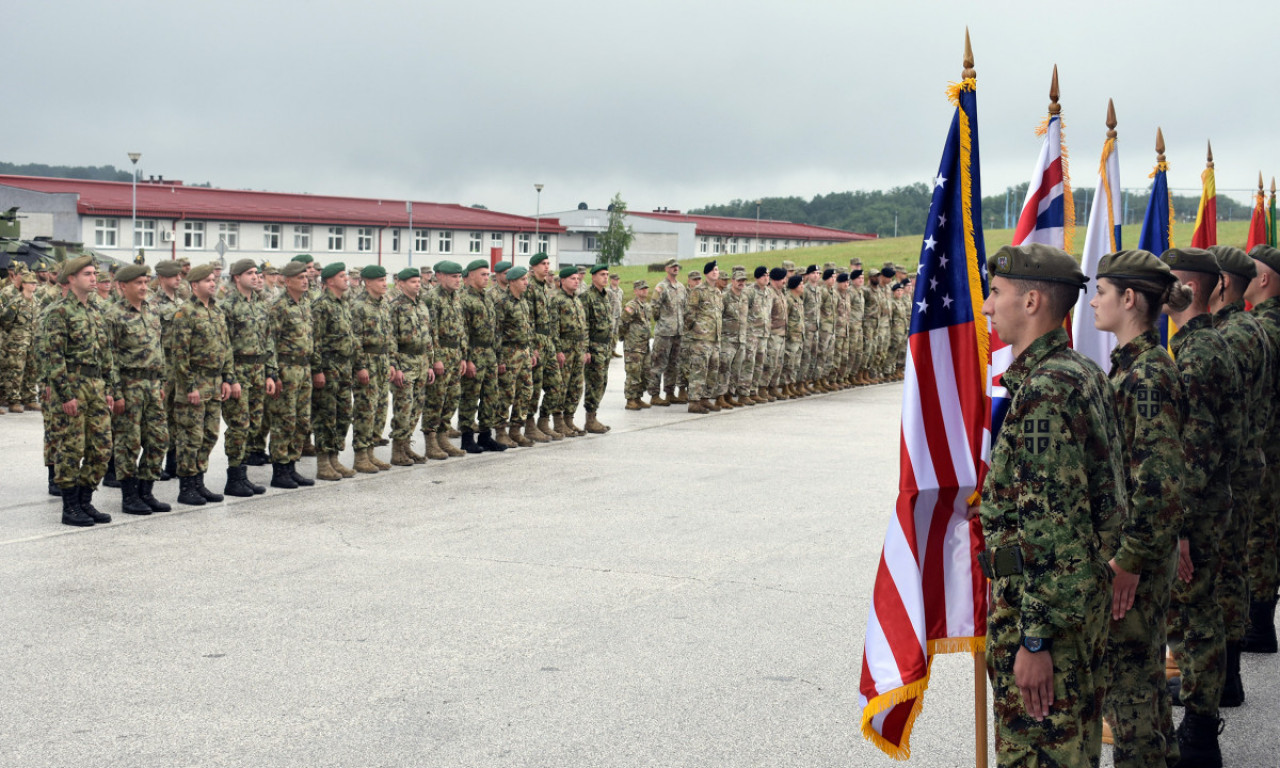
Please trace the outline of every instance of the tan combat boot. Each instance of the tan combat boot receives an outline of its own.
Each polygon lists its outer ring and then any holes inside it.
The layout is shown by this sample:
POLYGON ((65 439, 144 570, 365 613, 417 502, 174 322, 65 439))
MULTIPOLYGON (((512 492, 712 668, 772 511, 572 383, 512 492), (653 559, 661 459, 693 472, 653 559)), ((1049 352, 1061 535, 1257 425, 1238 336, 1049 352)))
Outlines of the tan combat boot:
POLYGON ((425 441, 424 460, 423 464, 427 460, 445 460, 449 458, 451 454, 446 453, 440 446, 436 433, 433 432, 424 434, 425 441))
POLYGON ((611 428, 598 421, 596 412, 588 412, 586 421, 584 426, 587 432, 594 434, 603 434, 608 432, 611 428))
POLYGON ((461 437, 461 433, 456 427, 450 426, 447 430, 446 434, 449 439, 456 439, 461 437))
POLYGON ((412 459, 406 452, 409 442, 408 440, 402 440, 398 439, 393 441, 392 445, 391 464, 395 466, 412 466, 414 463, 412 459))
POLYGON ((14 414, 23 413, 24 411, 24 405, 21 403, 11 403, 9 406, 9 411, 14 414))
POLYGON ((441 431, 435 432, 436 438, 437 446, 446 453, 449 457, 458 457, 465 456, 466 452, 456 447, 449 441, 447 432, 441 431))
POLYGON ((541 416, 537 422, 537 428, 544 434, 552 440, 557 441, 564 439, 565 435, 553 427, 551 423, 553 418, 559 426, 559 420, 555 417, 541 416))
POLYGON ((26 410, 34 412, 41 412, 42 409, 39 403, 35 401, 26 404, 26 410))
POLYGON ((733 406, 727 402, 725 395, 719 395, 714 402, 716 406, 723 410, 732 410, 733 406))
POLYGON ((317 455, 317 466, 316 479, 328 481, 335 481, 342 480, 343 476, 331 463, 331 458, 335 455, 327 453, 321 453, 317 455))
POLYGON ((709 411, 704 404, 704 401, 694 401, 688 404, 688 412, 695 414, 707 414, 709 411))
POLYGON ((373 464, 370 459, 370 449, 364 448, 356 451, 353 467, 357 473, 373 474, 379 471, 378 467, 373 464))
POLYGON ((650 403, 645 402, 642 397, 637 400, 638 403, 642 409, 647 409, 652 407, 650 403))
POLYGON ((390 464, 379 459, 375 453, 375 448, 372 446, 366 449, 366 454, 369 461, 372 464, 380 471, 386 471, 392 469, 390 464))
POLYGON ((508 437, 520 447, 533 447, 536 443, 530 438, 521 434, 521 425, 517 423, 508 428, 508 437))
POLYGON ((330 453, 330 463, 334 470, 340 474, 345 478, 355 477, 357 473, 354 469, 347 467, 340 462, 338 453, 330 453))
POLYGON ((720 406, 714 401, 704 397, 701 402, 708 411, 714 412, 718 412, 722 410, 720 406))
POLYGON ((551 438, 540 430, 536 423, 534 418, 530 417, 524 421, 524 433, 525 437, 535 443, 546 443, 551 441, 551 438))
POLYGON ((650 400, 650 404, 656 406, 670 406, 671 402, 670 398, 665 398, 661 395, 651 395, 650 400))
POLYGON ((555 424, 557 430, 567 437, 577 437, 586 434, 573 423, 571 413, 557 414, 555 424))
POLYGON ((507 435, 507 428, 504 426, 498 426, 494 428, 494 441, 507 448, 517 448, 521 446, 512 439, 507 435))
POLYGON ((639 400, 633 399, 628 399, 625 406, 625 410, 638 411, 642 409, 642 406, 639 400))
POLYGON ((687 388, 682 388, 677 390, 671 402, 678 404, 689 404, 688 392, 687 388))

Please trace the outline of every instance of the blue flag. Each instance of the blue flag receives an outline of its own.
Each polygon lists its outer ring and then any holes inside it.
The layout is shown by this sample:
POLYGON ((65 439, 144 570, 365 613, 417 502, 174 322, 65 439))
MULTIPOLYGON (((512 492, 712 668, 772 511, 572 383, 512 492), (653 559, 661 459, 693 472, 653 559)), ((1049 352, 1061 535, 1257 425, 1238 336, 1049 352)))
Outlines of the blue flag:
MULTIPOLYGON (((1171 216, 1169 193, 1167 181, 1167 163, 1161 157, 1152 175, 1154 181, 1143 223, 1138 245, 1139 249, 1148 251, 1158 257, 1172 247, 1171 216)), ((1157 322, 1162 344, 1167 350, 1170 336, 1170 323, 1166 315, 1162 314, 1157 322)))

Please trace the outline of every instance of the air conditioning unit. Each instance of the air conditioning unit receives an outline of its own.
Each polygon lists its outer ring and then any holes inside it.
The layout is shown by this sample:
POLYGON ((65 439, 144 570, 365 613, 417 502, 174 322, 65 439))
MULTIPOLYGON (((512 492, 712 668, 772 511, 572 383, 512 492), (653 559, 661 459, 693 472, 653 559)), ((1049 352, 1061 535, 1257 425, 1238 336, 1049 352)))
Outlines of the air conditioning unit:
POLYGON ((163 231, 161 236, 162 242, 173 242, 175 239, 175 233, 172 231, 163 231))

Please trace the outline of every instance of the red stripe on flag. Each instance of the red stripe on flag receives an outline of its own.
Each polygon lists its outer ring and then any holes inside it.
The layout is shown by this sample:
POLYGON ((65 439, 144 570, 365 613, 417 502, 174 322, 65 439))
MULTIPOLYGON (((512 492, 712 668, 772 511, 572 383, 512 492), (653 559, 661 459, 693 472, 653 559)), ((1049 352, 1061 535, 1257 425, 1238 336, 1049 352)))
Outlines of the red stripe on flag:
POLYGON ((1034 191, 1033 196, 1026 201, 1015 230, 1013 241, 1015 245, 1020 243, 1035 230, 1039 213, 1040 205, 1063 180, 1061 162, 1061 157, 1055 157, 1043 172, 1040 184, 1034 191))

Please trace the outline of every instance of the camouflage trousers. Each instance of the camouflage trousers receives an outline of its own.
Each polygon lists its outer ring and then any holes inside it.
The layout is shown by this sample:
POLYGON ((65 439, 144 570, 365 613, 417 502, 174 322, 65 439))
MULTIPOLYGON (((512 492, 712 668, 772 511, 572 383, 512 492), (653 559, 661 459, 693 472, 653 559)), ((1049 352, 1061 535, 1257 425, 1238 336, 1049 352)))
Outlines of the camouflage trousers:
POLYGON ((861 372, 862 366, 862 359, 864 348, 864 338, 862 332, 861 324, 851 326, 848 340, 847 349, 848 373, 855 375, 861 372))
POLYGON ((716 381, 718 377, 719 348, 716 341, 685 338, 683 342, 684 352, 686 358, 684 366, 688 385, 688 396, 691 401, 716 397, 716 381))
POLYGON ((1167 691, 1165 674, 1166 624, 1176 565, 1176 551, 1170 551, 1162 562, 1147 563, 1139 582, 1133 606, 1120 621, 1111 621, 1106 652, 1108 687, 1104 708, 1115 738, 1114 763, 1117 768, 1157 765, 1163 766, 1167 757, 1172 757, 1169 763, 1176 763, 1177 742, 1173 732, 1171 704, 1167 691))
POLYGON ((367 384, 360 384, 357 380, 353 385, 353 407, 352 446, 356 451, 375 447, 382 436, 387 423, 389 388, 389 360, 385 355, 373 360, 368 369, 369 380, 367 384))
POLYGON ((1053 638, 1054 700, 1047 717, 1038 722, 1026 713, 1013 671, 1016 654, 1021 646, 1021 589, 1013 577, 992 581, 986 648, 987 669, 992 684, 997 766, 1004 768, 1036 766, 1097 767, 1101 748, 1101 718, 1105 681, 1104 656, 1111 591, 1102 564, 1097 564, 1096 586, 1080 597, 1087 603, 1083 615, 1091 618, 1085 625, 1053 638))
POLYGON ((25 404, 36 401, 29 398, 29 385, 27 380, 31 378, 34 368, 28 366, 31 341, 12 334, 3 340, 3 351, 0 351, 0 405, 25 404))
POLYGON ((235 378, 241 387, 240 398, 232 398, 223 402, 221 416, 226 425, 224 437, 224 452, 227 458, 229 467, 237 467, 243 463, 247 454, 250 435, 259 429, 265 412, 265 401, 266 369, 265 364, 237 364, 233 365, 235 378))
POLYGON ((104 476, 111 454, 112 443, 111 420, 106 401, 106 386, 102 379, 82 379, 66 389, 77 400, 78 412, 74 417, 61 412, 61 403, 54 405, 60 414, 55 421, 60 422, 54 449, 54 480, 59 487, 65 489, 75 486, 96 487, 104 476))
POLYGON ((675 389, 678 376, 677 370, 680 357, 682 340, 682 336, 656 336, 653 341, 652 350, 650 354, 650 366, 648 380, 648 392, 653 396, 659 396, 664 390, 671 391, 675 389))
POLYGON ((613 349, 606 343, 589 343, 588 350, 591 360, 584 364, 584 407, 587 413, 593 413, 597 411, 605 392, 608 376, 608 370, 613 349))
POLYGON ((434 384, 426 386, 422 420, 424 432, 447 431, 458 406, 461 389, 459 369, 461 361, 461 350, 457 348, 439 347, 435 358, 443 364, 443 373, 438 375, 434 384))
POLYGON ((767 339, 766 361, 764 370, 765 380, 764 386, 771 387, 779 387, 786 383, 785 378, 786 336, 782 334, 776 334, 771 332, 767 339))
POLYGON ((1167 625, 1168 644, 1181 673, 1180 699, 1188 712, 1216 718, 1225 679, 1225 640, 1222 621, 1222 611, 1215 594, 1221 565, 1214 536, 1211 531, 1205 542, 1191 541, 1191 557, 1194 570, 1190 584, 1175 578, 1171 596, 1167 625))
POLYGON ((585 346, 577 346, 565 351, 565 365, 560 371, 560 386, 558 390, 558 396, 553 413, 571 415, 576 411, 583 393, 584 381, 584 363, 582 359, 585 352, 585 346))
POLYGON ((191 388, 186 392, 175 392, 174 401, 175 420, 177 431, 173 436, 176 449, 178 477, 190 477, 207 471, 209 456, 218 439, 221 426, 221 409, 220 390, 222 382, 220 377, 193 372, 191 388), (200 403, 194 405, 189 402, 188 392, 198 392, 200 403))
POLYGON ((892 370, 891 354, 891 341, 889 324, 887 319, 877 327, 877 357, 875 365, 877 372, 886 375, 892 370))
POLYGON ((506 347, 503 351, 502 361, 505 367, 505 372, 499 375, 500 404, 498 425, 514 426, 522 424, 532 413, 529 409, 533 395, 533 354, 530 349, 506 347))
POLYGON ((352 422, 352 405, 353 383, 352 372, 348 368, 324 370, 325 382, 322 387, 312 387, 312 425, 317 453, 339 453, 345 448, 346 436, 352 422))
POLYGON ((785 384, 793 384, 801 381, 800 376, 804 343, 801 337, 788 337, 787 342, 783 376, 785 384))
POLYGON ((767 365, 769 334, 765 334, 753 337, 749 335, 747 340, 748 350, 744 357, 742 376, 743 394, 752 394, 759 388, 766 386, 765 375, 767 365))
POLYGON ((1257 466, 1239 471, 1231 480, 1233 503, 1229 524, 1225 527, 1219 540, 1222 566, 1217 593, 1222 611, 1227 644, 1242 642, 1249 624, 1249 599, 1250 593, 1247 568, 1247 552, 1248 536, 1258 500, 1258 489, 1263 479, 1257 466))
POLYGON ((1280 486, 1280 456, 1267 456, 1267 466, 1249 530, 1247 549, 1247 576, 1251 600, 1257 602, 1267 602, 1277 595, 1278 565, 1277 543, 1280 538, 1280 497, 1276 494, 1280 486))
POLYGON ((676 373, 676 387, 683 390, 688 389, 689 385, 688 376, 688 368, 689 346, 692 342, 688 339, 682 337, 679 357, 677 362, 676 373))
POLYGON ((391 435, 392 440, 411 440, 414 432, 421 422, 423 434, 434 432, 435 424, 426 422, 423 415, 428 385, 425 379, 425 371, 405 371, 405 378, 402 386, 390 386, 392 402, 391 435))
POLYGON ((650 351, 647 343, 641 347, 624 347, 624 360, 626 375, 624 390, 624 396, 628 401, 642 399, 645 393, 650 360, 650 351))
POLYGON ((716 385, 712 397, 737 394, 737 383, 740 377, 745 345, 736 339, 728 339, 722 338, 719 345, 718 355, 715 363, 717 370, 716 385))
POLYGON ((301 365, 281 364, 279 370, 281 390, 277 397, 269 399, 267 406, 271 427, 270 438, 270 452, 272 463, 282 463, 297 461, 301 456, 303 446, 311 430, 311 407, 313 383, 309 366, 301 365))
POLYGON ((876 324, 873 320, 864 324, 862 338, 863 344, 859 362, 860 371, 870 374, 874 373, 874 366, 878 351, 876 324))
POLYGON ((802 348, 800 364, 797 374, 797 381, 808 381, 814 379, 818 349, 818 331, 816 326, 811 327, 806 323, 802 348))
POLYGON ((246 453, 256 452, 265 453, 268 437, 270 433, 270 411, 264 399, 264 405, 262 417, 255 422, 251 418, 249 436, 246 442, 246 453))
POLYGON ((122 414, 112 416, 113 456, 118 479, 136 477, 144 481, 157 481, 170 442, 163 401, 163 383, 159 380, 122 378, 120 386, 124 397, 126 411, 122 414))
POLYGON ((487 430, 499 424, 499 391, 496 353, 492 348, 474 349, 470 350, 471 360, 475 367, 475 376, 462 378, 458 403, 458 423, 461 430, 487 430))
POLYGON ((538 363, 531 368, 531 378, 532 386, 529 398, 522 407, 528 418, 535 418, 539 412, 539 406, 542 401, 545 383, 548 375, 554 376, 556 368, 554 350, 548 338, 544 335, 536 335, 534 348, 538 353, 538 363))
POLYGON ((62 434, 65 429, 65 421, 62 417, 61 404, 52 402, 52 395, 46 386, 42 393, 43 455, 44 466, 54 466, 56 458, 56 447, 62 438, 62 434))
POLYGON ((831 375, 833 358, 835 337, 833 331, 820 331, 814 367, 815 378, 825 378, 831 375))

